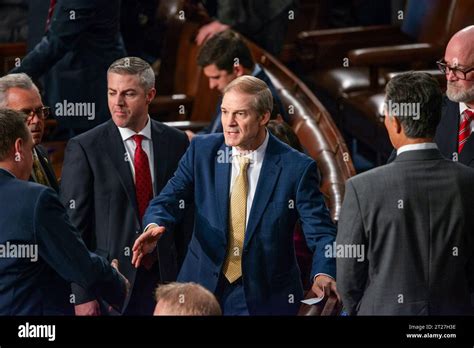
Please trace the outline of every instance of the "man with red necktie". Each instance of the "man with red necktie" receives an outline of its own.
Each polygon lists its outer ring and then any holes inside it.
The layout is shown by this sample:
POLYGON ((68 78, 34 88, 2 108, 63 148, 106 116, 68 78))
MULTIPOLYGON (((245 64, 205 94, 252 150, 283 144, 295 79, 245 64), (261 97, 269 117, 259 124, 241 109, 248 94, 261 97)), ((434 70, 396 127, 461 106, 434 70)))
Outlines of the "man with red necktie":
MULTIPOLYGON (((142 218, 150 200, 159 193, 177 168, 178 162, 188 146, 187 136, 182 132, 152 120, 148 114, 148 106, 156 94, 154 73, 148 63, 137 57, 126 57, 116 61, 109 67, 107 75, 109 107, 112 119, 100 126, 70 140, 66 150, 61 183, 61 197, 73 222, 79 229, 88 247, 97 253, 109 259, 118 259, 123 273, 130 281, 132 291, 122 311, 126 315, 151 315, 155 306, 153 295, 157 283, 175 281, 179 267, 179 257, 184 252, 186 237, 179 232, 161 241, 158 251, 146 259, 142 267, 135 271, 131 263, 132 245, 143 229, 142 218)), ((77 315, 96 315, 108 313, 108 306, 104 302, 77 286, 73 286, 73 291, 77 315)))
POLYGON ((441 153, 446 157, 472 167, 474 167, 474 139, 471 135, 474 125, 473 121, 474 117, 474 26, 469 26, 458 32, 451 39, 446 48, 444 58, 438 62, 439 69, 446 74, 447 84, 446 99, 445 97, 441 120, 436 133, 435 140, 441 153))

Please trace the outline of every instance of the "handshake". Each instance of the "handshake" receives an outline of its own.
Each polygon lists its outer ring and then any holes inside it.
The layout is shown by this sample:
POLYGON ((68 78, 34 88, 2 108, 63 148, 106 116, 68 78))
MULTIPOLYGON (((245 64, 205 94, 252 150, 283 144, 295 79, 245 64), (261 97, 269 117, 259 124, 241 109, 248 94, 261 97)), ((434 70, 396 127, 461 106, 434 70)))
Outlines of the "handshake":
MULTIPOLYGON (((143 264, 146 266, 146 260, 145 256, 155 250, 160 236, 166 231, 165 227, 155 225, 151 225, 135 242, 132 249, 133 253, 132 259, 132 263, 136 269, 143 264)), ((76 316, 100 316, 101 314, 100 306, 98 300, 94 300, 80 304, 75 305, 75 312, 76 316)), ((117 259, 113 259, 111 262, 111 266, 115 269, 124 282, 126 289, 126 298, 130 292, 130 284, 128 280, 119 270, 119 263, 117 259)), ((109 306, 108 310, 112 312, 112 306, 109 306)))

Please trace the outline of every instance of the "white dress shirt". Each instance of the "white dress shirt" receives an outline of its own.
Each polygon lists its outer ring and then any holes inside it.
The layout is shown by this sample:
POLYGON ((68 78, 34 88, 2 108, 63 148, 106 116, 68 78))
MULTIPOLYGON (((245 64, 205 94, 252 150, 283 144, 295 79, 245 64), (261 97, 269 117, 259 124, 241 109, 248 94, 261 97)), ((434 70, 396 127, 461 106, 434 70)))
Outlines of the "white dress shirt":
MULTIPOLYGON (((249 216, 251 209, 261 169, 269 139, 269 134, 266 130, 266 136, 264 142, 255 150, 247 154, 245 154, 242 156, 250 159, 250 163, 247 169, 248 185, 247 199, 247 203, 246 224, 247 225, 249 216)), ((235 157, 241 154, 236 147, 232 147, 232 165, 231 178, 229 190, 229 198, 232 191, 232 188, 240 171, 239 160, 235 157)))
POLYGON ((404 152, 418 150, 436 149, 438 148, 436 143, 432 142, 427 142, 425 143, 412 144, 401 146, 397 151, 397 156, 404 152))
MULTIPOLYGON (((468 109, 473 112, 474 112, 474 110, 469 108, 465 103, 460 102, 459 104, 460 112, 460 119, 459 124, 461 124, 464 119, 464 112, 467 108, 468 109)), ((471 132, 472 134, 474 131, 474 120, 471 120, 470 126, 471 132)))
MULTIPOLYGON (((154 187, 155 179, 153 162, 154 164, 153 150, 151 132, 151 123, 149 115, 148 120, 144 128, 138 133, 128 128, 124 128, 118 127, 121 136, 128 156, 130 168, 131 168, 133 178, 135 183, 134 152, 135 154, 136 144, 132 137, 137 134, 141 135, 144 137, 142 141, 142 147, 147 155, 149 162, 151 176, 152 180, 153 193, 155 196, 154 187)), ((125 153, 124 155, 124 161, 125 159, 125 153)))

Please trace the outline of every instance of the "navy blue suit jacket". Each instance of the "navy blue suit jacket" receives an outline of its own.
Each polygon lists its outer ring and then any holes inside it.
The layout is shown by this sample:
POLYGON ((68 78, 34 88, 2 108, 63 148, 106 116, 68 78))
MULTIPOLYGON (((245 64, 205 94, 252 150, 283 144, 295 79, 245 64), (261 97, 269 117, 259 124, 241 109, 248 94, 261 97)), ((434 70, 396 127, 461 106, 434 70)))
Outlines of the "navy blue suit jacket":
POLYGON ((71 299, 70 283, 75 282, 90 290, 102 295, 118 308, 122 306, 125 296, 125 286, 122 279, 106 260, 88 251, 77 231, 70 222, 65 209, 53 189, 35 183, 19 180, 5 170, 0 169, 0 244, 6 246, 15 244, 30 245, 37 245, 37 259, 13 257, 8 258, 0 257, 0 315, 54 315, 73 314, 73 306, 71 299))
POLYGON ((23 72, 35 79, 43 77, 46 105, 50 106, 61 127, 81 129, 89 129, 109 119, 110 115, 107 104, 107 70, 112 62, 126 55, 119 29, 120 0, 57 0, 48 31, 42 39, 27 56, 22 59, 21 65, 11 71, 16 73, 23 72), (57 115, 56 103, 62 104, 66 101, 70 103, 89 103, 94 106, 95 115, 89 117, 85 115, 57 115))
MULTIPOLYGON (((303 292, 293 241, 293 233, 296 222, 299 218, 309 249, 314 253, 311 277, 318 273, 325 273, 335 277, 335 260, 324 256, 324 247, 334 241, 336 232, 319 189, 316 163, 309 157, 291 148, 270 135, 247 225, 242 260, 243 283, 247 305, 250 314, 296 314, 303 292)), ((231 149, 225 145, 223 133, 194 137, 175 174, 162 191, 150 204, 144 218, 144 226, 153 223, 166 227, 169 234, 184 212, 183 203, 196 203, 194 232, 177 281, 191 281, 199 283, 211 291, 215 291, 227 251, 228 232, 229 191, 231 172, 231 163, 227 156, 231 149)))
MULTIPOLYGON (((286 112, 276 90, 276 89, 268 76, 263 69, 255 76, 265 82, 270 90, 272 94, 273 98, 273 105, 272 118, 276 118, 279 113, 285 121, 289 124, 289 117, 286 112)), ((221 108, 222 98, 220 98, 218 104, 216 108, 216 113, 211 122, 206 128, 199 132, 199 134, 223 133, 223 130, 221 120, 221 108)))

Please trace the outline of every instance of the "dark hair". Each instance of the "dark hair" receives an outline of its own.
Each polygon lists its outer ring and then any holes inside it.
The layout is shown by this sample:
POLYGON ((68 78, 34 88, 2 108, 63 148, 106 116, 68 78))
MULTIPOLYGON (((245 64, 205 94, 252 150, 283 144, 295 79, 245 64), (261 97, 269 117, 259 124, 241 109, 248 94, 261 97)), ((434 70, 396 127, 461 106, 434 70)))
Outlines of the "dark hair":
POLYGON ((7 157, 9 153, 12 149, 17 139, 20 138, 26 142, 30 135, 29 130, 26 125, 26 116, 24 113, 10 109, 0 108, 0 160, 3 161, 7 157))
POLYGON ((386 110, 389 116, 398 117, 402 127, 407 137, 412 138, 433 138, 441 117, 442 99, 442 94, 437 80, 427 73, 419 72, 408 72, 397 75, 389 81, 386 86, 385 105, 386 110))
POLYGON ((303 148, 297 136, 293 130, 289 125, 284 122, 281 122, 276 120, 272 120, 267 124, 267 129, 275 136, 280 140, 298 151, 304 153, 303 148))
POLYGON ((231 73, 236 62, 245 68, 249 69, 253 69, 255 64, 253 58, 249 49, 239 34, 231 30, 227 30, 213 36, 205 42, 199 52, 197 60, 199 66, 204 67, 215 64, 219 70, 224 70, 231 73))

